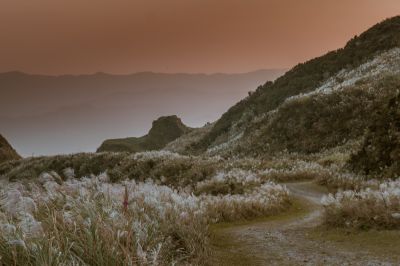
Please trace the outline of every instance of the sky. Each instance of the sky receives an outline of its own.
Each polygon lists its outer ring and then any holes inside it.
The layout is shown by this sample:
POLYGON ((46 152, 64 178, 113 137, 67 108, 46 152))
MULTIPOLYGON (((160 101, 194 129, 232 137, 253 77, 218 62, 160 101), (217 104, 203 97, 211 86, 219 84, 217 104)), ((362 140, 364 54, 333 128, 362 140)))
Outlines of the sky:
POLYGON ((288 68, 296 64, 342 46, 353 36, 360 33, 385 18, 400 14, 400 0, 214 0, 29 0, 0 0, 0 72, 12 71, 16 70, 31 73, 56 75, 63 74, 80 74, 100 72, 123 74, 145 71, 173 73, 179 72, 190 73, 212 73, 216 72, 233 73, 246 72, 259 69, 280 68, 288 68))

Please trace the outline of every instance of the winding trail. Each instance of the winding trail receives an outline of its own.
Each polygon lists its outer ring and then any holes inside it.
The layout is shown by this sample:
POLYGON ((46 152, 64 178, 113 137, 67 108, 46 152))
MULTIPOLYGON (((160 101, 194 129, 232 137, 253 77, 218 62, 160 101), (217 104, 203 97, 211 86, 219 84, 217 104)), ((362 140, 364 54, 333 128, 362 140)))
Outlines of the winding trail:
POLYGON ((395 258, 388 258, 368 251, 357 246, 352 247, 339 245, 330 241, 322 239, 316 239, 311 237, 316 228, 320 227, 323 218, 322 214, 323 208, 320 203, 321 198, 327 191, 311 182, 286 183, 286 185, 296 199, 296 206, 287 213, 273 217, 241 224, 228 224, 217 226, 213 229, 212 240, 215 252, 212 262, 213 265, 400 265, 400 261, 395 258))

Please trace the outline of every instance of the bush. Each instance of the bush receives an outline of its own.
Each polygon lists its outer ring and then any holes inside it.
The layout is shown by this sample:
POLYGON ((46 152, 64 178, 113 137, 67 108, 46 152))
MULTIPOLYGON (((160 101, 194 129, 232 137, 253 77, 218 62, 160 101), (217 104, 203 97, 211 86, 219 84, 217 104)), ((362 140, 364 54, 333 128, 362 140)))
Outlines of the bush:
MULTIPOLYGON (((363 145, 359 151, 353 155, 349 161, 349 164, 352 169, 364 173, 362 174, 377 176, 385 178, 394 178, 400 176, 400 94, 388 100, 386 104, 375 110, 374 120, 369 127, 363 145)), ((396 77, 398 78, 387 81, 394 91, 400 92, 400 77, 396 77)))
POLYGON ((339 192, 335 195, 330 195, 322 199, 325 209, 325 225, 333 227, 347 227, 359 229, 369 229, 373 228, 380 229, 393 229, 400 228, 400 179, 398 180, 381 183, 379 189, 364 189, 358 192, 350 191, 339 192))
POLYGON ((147 152, 134 154, 124 153, 99 153, 93 154, 89 153, 31 158, 21 160, 0 165, 0 175, 5 175, 10 180, 16 180, 37 178, 44 172, 55 172, 61 174, 63 180, 67 179, 63 174, 64 169, 72 169, 76 177, 81 177, 95 175, 105 172, 110 176, 111 181, 116 182, 120 180, 131 179, 139 181, 143 181, 148 178, 151 178, 165 184, 177 187, 184 186, 203 180, 215 174, 222 161, 217 158, 208 158, 188 156, 183 156, 170 152, 158 151, 156 152, 147 152))

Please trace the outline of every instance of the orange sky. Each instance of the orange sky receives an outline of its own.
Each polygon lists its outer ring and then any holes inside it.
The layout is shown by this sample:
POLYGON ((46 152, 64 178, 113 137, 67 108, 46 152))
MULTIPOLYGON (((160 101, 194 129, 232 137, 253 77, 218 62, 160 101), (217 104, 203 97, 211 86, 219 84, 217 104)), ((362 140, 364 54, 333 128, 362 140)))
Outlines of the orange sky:
POLYGON ((18 70, 33 73, 60 74, 67 73, 91 73, 99 71, 114 73, 128 73, 140 71, 173 72, 242 72, 264 68, 285 68, 344 45, 347 40, 385 18, 400 14, 400 0, 183 0, 0 0, 0 72, 18 70))

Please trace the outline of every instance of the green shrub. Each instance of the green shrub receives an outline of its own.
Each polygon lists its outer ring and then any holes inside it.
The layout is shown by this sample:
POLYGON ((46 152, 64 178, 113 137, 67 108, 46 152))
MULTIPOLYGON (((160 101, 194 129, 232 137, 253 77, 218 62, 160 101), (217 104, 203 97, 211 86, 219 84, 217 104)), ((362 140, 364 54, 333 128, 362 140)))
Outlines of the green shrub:
POLYGON ((362 172, 364 174, 378 176, 385 178, 394 178, 400 176, 400 96, 399 92, 400 88, 400 75, 392 85, 394 91, 397 91, 398 95, 388 100, 386 104, 375 110, 374 117, 375 118, 369 127, 367 132, 365 138, 362 148, 350 158, 349 163, 350 166, 353 170, 362 172))
POLYGON ((31 158, 5 163, 0 165, 0 174, 6 176, 11 180, 37 178, 41 173, 54 171, 59 174, 64 180, 63 171, 67 168, 73 168, 76 177, 80 178, 85 176, 98 175, 106 171, 113 182, 126 179, 133 179, 139 181, 143 181, 149 179, 157 180, 162 183, 174 186, 186 186, 203 180, 215 174, 218 168, 222 166, 220 161, 213 158, 192 157, 188 156, 181 156, 172 153, 165 156, 161 153, 153 152, 154 156, 140 158, 140 154, 118 153, 99 153, 95 154, 87 153, 31 158))

